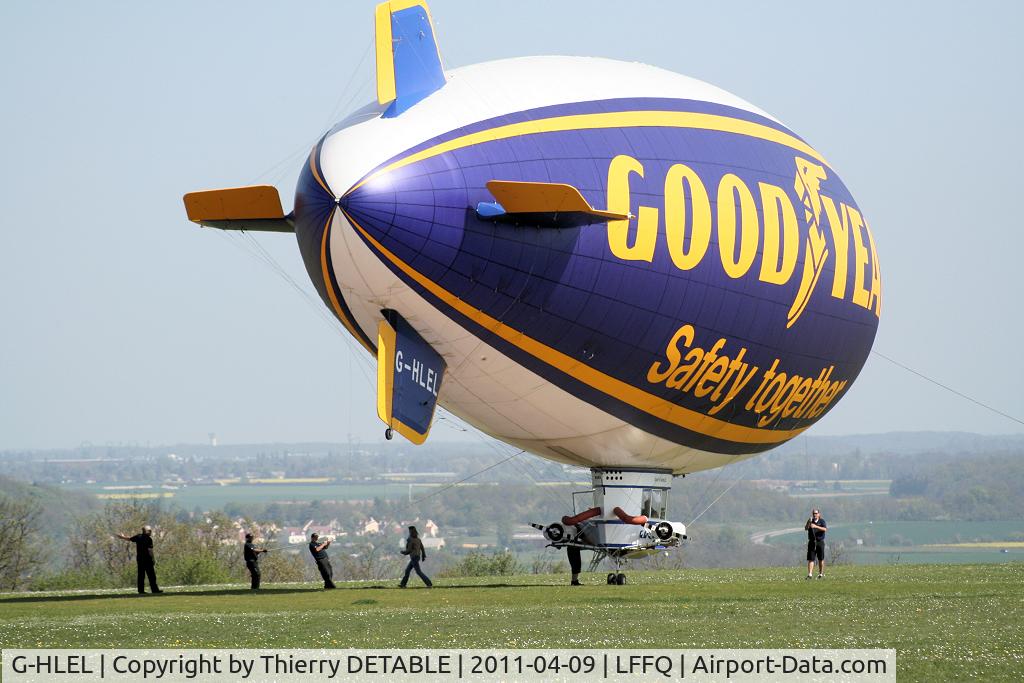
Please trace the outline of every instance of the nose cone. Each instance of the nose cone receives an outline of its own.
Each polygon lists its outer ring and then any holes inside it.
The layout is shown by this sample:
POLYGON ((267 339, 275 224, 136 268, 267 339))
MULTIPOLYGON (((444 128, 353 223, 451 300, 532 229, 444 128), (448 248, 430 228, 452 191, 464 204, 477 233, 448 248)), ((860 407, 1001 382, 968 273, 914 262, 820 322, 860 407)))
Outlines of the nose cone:
POLYGON ((329 268, 325 268, 325 258, 329 258, 329 254, 325 254, 324 244, 329 222, 333 216, 336 205, 335 198, 322 180, 323 176, 317 165, 317 149, 315 148, 304 166, 297 184, 294 205, 294 220, 298 245, 307 273, 321 298, 328 307, 333 309, 329 292, 329 268))
POLYGON ((469 193, 461 178, 454 172, 432 173, 413 172, 407 168, 369 177, 366 181, 356 185, 340 199, 340 207, 353 227, 375 252, 393 267, 400 261, 431 277, 437 277, 452 265, 462 245, 468 221, 477 221, 476 216, 470 210, 469 193))

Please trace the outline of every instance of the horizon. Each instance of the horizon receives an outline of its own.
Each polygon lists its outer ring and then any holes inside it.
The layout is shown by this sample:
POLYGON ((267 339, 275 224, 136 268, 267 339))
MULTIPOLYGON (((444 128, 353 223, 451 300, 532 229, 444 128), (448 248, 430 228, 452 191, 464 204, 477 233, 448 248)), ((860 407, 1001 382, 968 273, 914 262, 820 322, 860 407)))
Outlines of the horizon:
MULTIPOLYGON (((222 442, 218 440, 217 444, 194 442, 157 443, 147 442, 114 442, 96 443, 84 442, 74 446, 63 446, 28 448, 0 448, 0 456, 9 454, 96 449, 142 449, 146 450, 180 448, 236 448, 259 447, 350 446, 381 446, 385 443, 372 440, 362 441, 274 441, 222 442)), ((752 460, 788 449, 799 448, 804 439, 812 441, 871 439, 905 436, 922 436, 971 437, 987 440, 1024 439, 1024 432, 986 433, 957 430, 893 430, 885 432, 869 432, 842 434, 802 435, 772 449, 751 456, 743 460, 752 460)), ((466 448, 476 445, 490 447, 486 441, 475 444, 469 440, 445 440, 437 439, 420 446, 407 443, 406 448, 429 450, 451 446, 466 448)), ((490 440, 510 449, 515 448, 481 434, 481 438, 490 440)), ((524 451, 528 456, 545 459, 541 456, 524 451)))

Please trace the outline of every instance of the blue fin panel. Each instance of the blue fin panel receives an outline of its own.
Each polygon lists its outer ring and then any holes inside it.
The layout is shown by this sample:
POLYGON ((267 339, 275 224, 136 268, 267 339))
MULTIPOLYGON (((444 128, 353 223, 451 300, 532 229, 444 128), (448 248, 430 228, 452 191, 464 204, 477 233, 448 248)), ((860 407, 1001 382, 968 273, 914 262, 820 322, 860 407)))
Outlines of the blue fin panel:
POLYGON ((415 444, 422 444, 429 433, 446 365, 444 360, 396 310, 383 310, 384 320, 379 323, 378 332, 378 415, 386 423, 415 444))
POLYGON ((384 113, 384 117, 395 117, 443 86, 446 80, 426 3, 390 2, 391 37, 395 99, 384 113), (401 9, 395 8, 409 4, 401 9))

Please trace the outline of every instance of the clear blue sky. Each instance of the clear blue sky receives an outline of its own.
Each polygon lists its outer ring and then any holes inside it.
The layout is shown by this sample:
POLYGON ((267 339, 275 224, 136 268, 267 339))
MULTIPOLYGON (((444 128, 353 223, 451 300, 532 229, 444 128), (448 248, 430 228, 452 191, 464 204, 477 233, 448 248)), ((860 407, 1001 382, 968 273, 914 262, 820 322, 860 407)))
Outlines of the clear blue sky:
MULTIPOLYGON (((289 206, 302 156, 326 126, 373 97, 372 2, 180 2, 159 4, 126 2, 12 2, 0 4, 0 127, 4 134, 0 176, 0 449, 115 442, 166 443, 203 441, 211 431, 227 442, 381 439, 367 361, 283 280, 240 247, 243 243, 186 222, 180 196, 188 190, 260 182, 276 183, 289 206)), ((461 2, 438 0, 431 3, 443 57, 449 67, 528 54, 592 55, 645 62, 716 83, 772 113, 821 151, 841 174, 869 219, 880 251, 885 299, 876 349, 1021 418, 1023 232, 1020 210, 1022 11, 1020 3, 959 4, 938 2, 784 3, 461 2)), ((809 433, 828 434, 913 430, 1022 431, 1019 424, 1000 418, 873 357, 846 398, 809 433)), ((291 235, 258 236, 258 241, 304 290, 312 292, 291 235)), ((432 438, 460 436, 441 425, 432 438)))

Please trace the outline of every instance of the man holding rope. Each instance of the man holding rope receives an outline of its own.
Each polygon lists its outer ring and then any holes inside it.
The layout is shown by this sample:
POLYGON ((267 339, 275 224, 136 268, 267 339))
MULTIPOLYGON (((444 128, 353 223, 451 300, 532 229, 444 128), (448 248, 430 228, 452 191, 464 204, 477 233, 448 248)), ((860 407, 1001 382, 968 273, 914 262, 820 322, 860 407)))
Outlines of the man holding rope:
POLYGON ((824 541, 827 530, 827 526, 818 509, 813 509, 811 518, 805 522, 805 529, 808 533, 807 559, 808 565, 808 571, 807 580, 812 579, 815 559, 818 563, 818 579, 824 579, 824 541))
POLYGON ((260 587, 261 575, 259 567, 259 555, 267 552, 267 548, 257 548, 254 544, 254 538, 252 533, 246 533, 243 554, 244 560, 251 577, 251 590, 258 590, 260 587))

